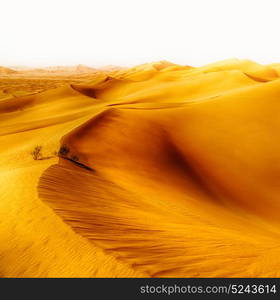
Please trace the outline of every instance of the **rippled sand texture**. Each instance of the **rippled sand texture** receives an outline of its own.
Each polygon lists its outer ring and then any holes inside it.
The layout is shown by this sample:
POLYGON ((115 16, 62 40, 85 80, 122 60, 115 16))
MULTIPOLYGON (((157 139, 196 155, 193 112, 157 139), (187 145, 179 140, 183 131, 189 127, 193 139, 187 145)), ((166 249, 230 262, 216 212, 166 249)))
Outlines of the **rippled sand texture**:
POLYGON ((228 60, 197 68, 177 65, 166 62, 152 63, 125 70, 103 71, 85 75, 77 81, 64 82, 57 87, 26 96, 0 99, 0 276, 59 277, 280 277, 280 144, 279 140, 280 124, 280 64, 264 66, 245 60, 228 60), (42 147, 38 160, 30 154, 37 145, 42 147))

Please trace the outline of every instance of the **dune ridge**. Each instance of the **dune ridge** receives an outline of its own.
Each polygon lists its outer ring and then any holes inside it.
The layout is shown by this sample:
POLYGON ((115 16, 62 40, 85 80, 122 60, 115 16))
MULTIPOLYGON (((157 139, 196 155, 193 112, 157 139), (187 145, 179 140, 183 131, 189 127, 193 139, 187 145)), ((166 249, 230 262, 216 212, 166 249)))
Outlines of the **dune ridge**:
MULTIPOLYGON (((278 64, 264 66, 248 60, 232 59, 197 68, 177 65, 164 61, 88 75, 86 79, 39 93, 0 101, 0 150, 2 154, 0 169, 3 175, 2 193, 3 203, 0 209, 5 224, 2 241, 8 240, 13 232, 13 243, 25 249, 10 251, 9 255, 2 255, 0 273, 5 276, 58 277, 63 276, 94 277, 279 277, 279 233, 279 175, 280 147, 277 141, 280 122, 278 117, 280 84, 278 64), (33 160, 29 152, 37 145, 42 145, 42 159, 33 160), (31 258, 31 263, 24 262, 18 267, 11 264, 17 255, 31 258), (6 199, 13 199, 12 217, 4 217, 10 206, 6 199), (42 231, 39 238, 28 232, 36 227, 42 231), (29 183, 22 179, 27 174, 33 174, 29 183), (20 222, 16 224, 14 216, 18 214, 20 222), (25 242, 19 237, 25 232, 25 242), (16 183, 22 190, 12 188, 16 183), (57 226, 47 227, 52 222, 57 226), (25 245, 34 242, 31 248, 25 245)), ((0 253, 7 253, 8 248, 2 247, 0 253)))

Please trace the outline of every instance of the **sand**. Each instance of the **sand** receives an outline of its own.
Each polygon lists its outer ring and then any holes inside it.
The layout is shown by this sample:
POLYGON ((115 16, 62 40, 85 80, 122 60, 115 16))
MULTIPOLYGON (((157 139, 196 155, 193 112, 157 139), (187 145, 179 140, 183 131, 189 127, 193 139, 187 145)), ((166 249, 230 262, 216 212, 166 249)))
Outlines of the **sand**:
POLYGON ((102 70, 89 69, 85 67, 14 73, 8 72, 0 78, 0 185, 0 277, 279 277, 280 229, 279 175, 280 149, 278 138, 280 123, 278 116, 280 87, 279 64, 264 66, 248 60, 232 59, 201 67, 181 66, 164 61, 146 64, 127 69, 109 67, 102 70))

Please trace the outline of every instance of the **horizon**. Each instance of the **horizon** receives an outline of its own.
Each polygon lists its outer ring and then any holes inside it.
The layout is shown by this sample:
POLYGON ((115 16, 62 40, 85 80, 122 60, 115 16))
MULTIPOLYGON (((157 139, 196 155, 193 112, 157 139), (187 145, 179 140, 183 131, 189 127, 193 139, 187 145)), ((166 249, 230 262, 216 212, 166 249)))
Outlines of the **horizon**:
POLYGON ((88 64, 79 63, 70 65, 63 64, 55 65, 0 65, 0 67, 2 67, 20 71, 36 69, 61 68, 79 67, 79 66, 91 68, 96 69, 100 69, 109 67, 124 68, 132 68, 138 66, 149 64, 153 64, 158 63, 164 61, 177 65, 188 66, 197 68, 202 67, 220 62, 232 61, 233 60, 248 61, 253 62, 260 65, 267 66, 274 64, 280 64, 280 61, 275 61, 271 63, 263 63, 251 59, 245 58, 231 57, 233 58, 228 58, 220 60, 212 61, 208 63, 200 65, 183 64, 179 64, 172 61, 166 60, 162 60, 143 62, 135 65, 125 65, 127 66, 113 64, 101 65, 99 66, 88 64))

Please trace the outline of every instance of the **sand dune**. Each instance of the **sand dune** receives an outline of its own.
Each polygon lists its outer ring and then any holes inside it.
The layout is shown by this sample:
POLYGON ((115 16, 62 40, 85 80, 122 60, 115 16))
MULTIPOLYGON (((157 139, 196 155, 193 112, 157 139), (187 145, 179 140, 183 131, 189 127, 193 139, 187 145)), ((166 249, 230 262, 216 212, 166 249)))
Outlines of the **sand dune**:
POLYGON ((58 277, 93 277, 97 276, 120 277, 279 277, 279 234, 279 177, 280 147, 278 141, 280 122, 278 117, 280 84, 278 64, 265 66, 246 60, 232 59, 197 68, 177 65, 164 61, 137 66, 133 68, 98 72, 81 79, 37 94, 0 100, 0 152, 1 192, 0 211, 1 221, 0 272, 3 276, 58 277), (41 147, 38 156, 34 160, 34 148, 41 147))
POLYGON ((8 75, 17 73, 17 71, 10 68, 2 67, 0 65, 0 75, 8 75))
POLYGON ((20 73, 23 75, 29 74, 46 75, 53 75, 57 76, 66 75, 74 75, 85 74, 94 73, 98 72, 98 70, 84 65, 79 65, 75 66, 56 66, 52 67, 40 68, 21 70, 20 73))

